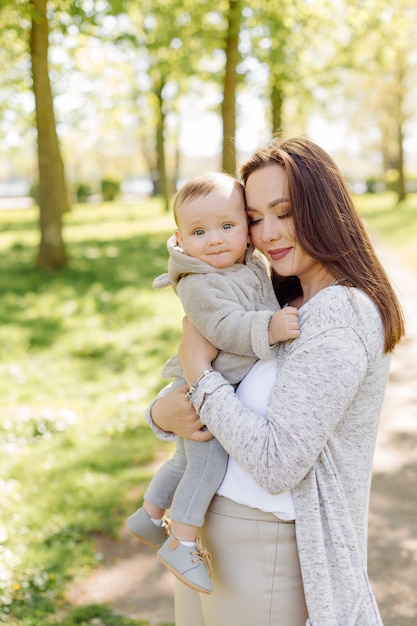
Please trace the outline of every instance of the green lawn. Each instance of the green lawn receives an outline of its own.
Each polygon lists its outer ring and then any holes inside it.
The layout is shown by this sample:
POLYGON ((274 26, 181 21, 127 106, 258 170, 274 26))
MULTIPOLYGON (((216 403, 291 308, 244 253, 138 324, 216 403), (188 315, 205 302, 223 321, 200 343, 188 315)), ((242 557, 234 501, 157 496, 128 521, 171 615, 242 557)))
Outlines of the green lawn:
MULTIPOLYGON (((164 214, 158 200, 148 200, 139 205, 79 205, 66 217, 64 234, 70 260, 68 269, 54 274, 31 269, 38 242, 37 213, 33 210, 0 211, 0 286, 2 297, 0 333, 0 451, 2 462, 0 485, 0 621, 21 626, 83 625, 114 626, 147 625, 115 615, 105 606, 70 608, 63 603, 63 590, 70 579, 97 566, 93 541, 99 533, 117 534, 126 516, 137 506, 150 477, 147 465, 158 451, 168 447, 158 442, 144 423, 144 411, 149 401, 164 384, 159 375, 163 362, 175 351, 180 334, 182 310, 172 290, 152 290, 151 280, 166 269, 166 240, 174 225, 171 217, 164 214)), ((358 203, 370 229, 402 254, 417 269, 417 195, 398 208, 391 195, 358 197, 358 203)))
POLYGON ((173 227, 172 218, 163 214, 159 202, 151 201, 139 206, 79 206, 66 218, 65 233, 70 259, 69 269, 55 274, 32 270, 38 238, 35 210, 0 212, 0 286, 2 297, 0 336, 0 453, 2 457, 0 535, 0 620, 29 626, 55 624, 58 613, 61 624, 98 624, 120 626, 135 623, 112 615, 105 607, 89 607, 67 612, 61 604, 63 587, 73 574, 96 566, 94 540, 97 533, 116 534, 126 515, 133 511, 150 477, 146 466, 153 458, 159 444, 144 423, 143 414, 149 401, 161 387, 160 370, 165 359, 175 352, 181 328, 181 305, 171 289, 152 290, 151 280, 166 269, 166 240, 173 227))
POLYGON ((377 235, 390 246, 398 251, 401 256, 417 271, 417 194, 410 194, 404 203, 397 204, 395 195, 390 193, 376 195, 370 194, 356 197, 357 204, 362 216, 373 233, 377 235))

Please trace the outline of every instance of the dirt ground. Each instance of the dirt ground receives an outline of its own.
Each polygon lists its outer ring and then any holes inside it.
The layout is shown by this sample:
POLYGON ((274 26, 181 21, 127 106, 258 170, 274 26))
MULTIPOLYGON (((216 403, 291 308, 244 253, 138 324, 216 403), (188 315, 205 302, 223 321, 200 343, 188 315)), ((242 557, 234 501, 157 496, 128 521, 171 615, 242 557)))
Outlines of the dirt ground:
MULTIPOLYGON (((397 290, 405 310, 407 326, 407 335, 397 349, 393 357, 390 378, 382 413, 375 457, 369 520, 369 573, 385 626, 417 626, 417 276, 394 252, 378 247, 380 256, 397 290)), ((72 604, 108 603, 116 613, 149 621, 151 626, 174 623, 173 593, 174 578, 158 561, 153 550, 140 543, 122 528, 117 542, 101 538, 97 543, 97 552, 102 564, 89 578, 75 582, 68 588, 67 599, 72 604)))
POLYGON ((369 572, 385 626, 417 626, 417 277, 392 251, 382 250, 380 256, 399 294, 406 315, 407 333, 393 356, 388 387, 384 403, 375 457, 370 507, 369 532, 369 572))

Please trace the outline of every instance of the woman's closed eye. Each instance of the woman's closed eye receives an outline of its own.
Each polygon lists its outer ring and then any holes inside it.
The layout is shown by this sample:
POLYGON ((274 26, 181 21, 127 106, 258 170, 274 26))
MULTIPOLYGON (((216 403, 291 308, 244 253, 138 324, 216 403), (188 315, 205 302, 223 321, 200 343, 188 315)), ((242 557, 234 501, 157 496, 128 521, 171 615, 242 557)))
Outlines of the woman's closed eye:
MULTIPOLYGON (((255 217, 257 216, 251 217, 249 215, 249 224, 250 226, 254 226, 258 224, 263 221, 263 217, 255 217)), ((276 218, 279 220, 284 220, 289 218, 292 217, 292 213, 293 212, 289 211, 288 212, 279 214, 276 214, 276 218)))

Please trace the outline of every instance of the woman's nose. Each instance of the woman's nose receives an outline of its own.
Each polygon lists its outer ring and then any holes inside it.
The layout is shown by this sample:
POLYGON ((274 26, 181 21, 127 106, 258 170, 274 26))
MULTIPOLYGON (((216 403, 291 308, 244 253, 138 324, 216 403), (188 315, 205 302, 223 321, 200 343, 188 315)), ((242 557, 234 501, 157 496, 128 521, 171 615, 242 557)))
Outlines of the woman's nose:
POLYGON ((278 239, 280 235, 279 221, 273 216, 268 216, 263 219, 262 226, 262 237, 263 241, 272 241, 278 239))

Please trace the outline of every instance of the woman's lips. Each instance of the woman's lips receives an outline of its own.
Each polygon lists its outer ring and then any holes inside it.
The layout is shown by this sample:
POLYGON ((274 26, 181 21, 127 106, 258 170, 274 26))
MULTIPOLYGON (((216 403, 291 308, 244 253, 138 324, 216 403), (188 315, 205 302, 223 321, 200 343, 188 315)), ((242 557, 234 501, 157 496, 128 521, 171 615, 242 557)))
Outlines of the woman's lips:
POLYGON ((291 247, 286 247, 288 248, 282 248, 271 250, 268 253, 271 259, 274 260, 280 260, 284 258, 292 249, 291 247))

